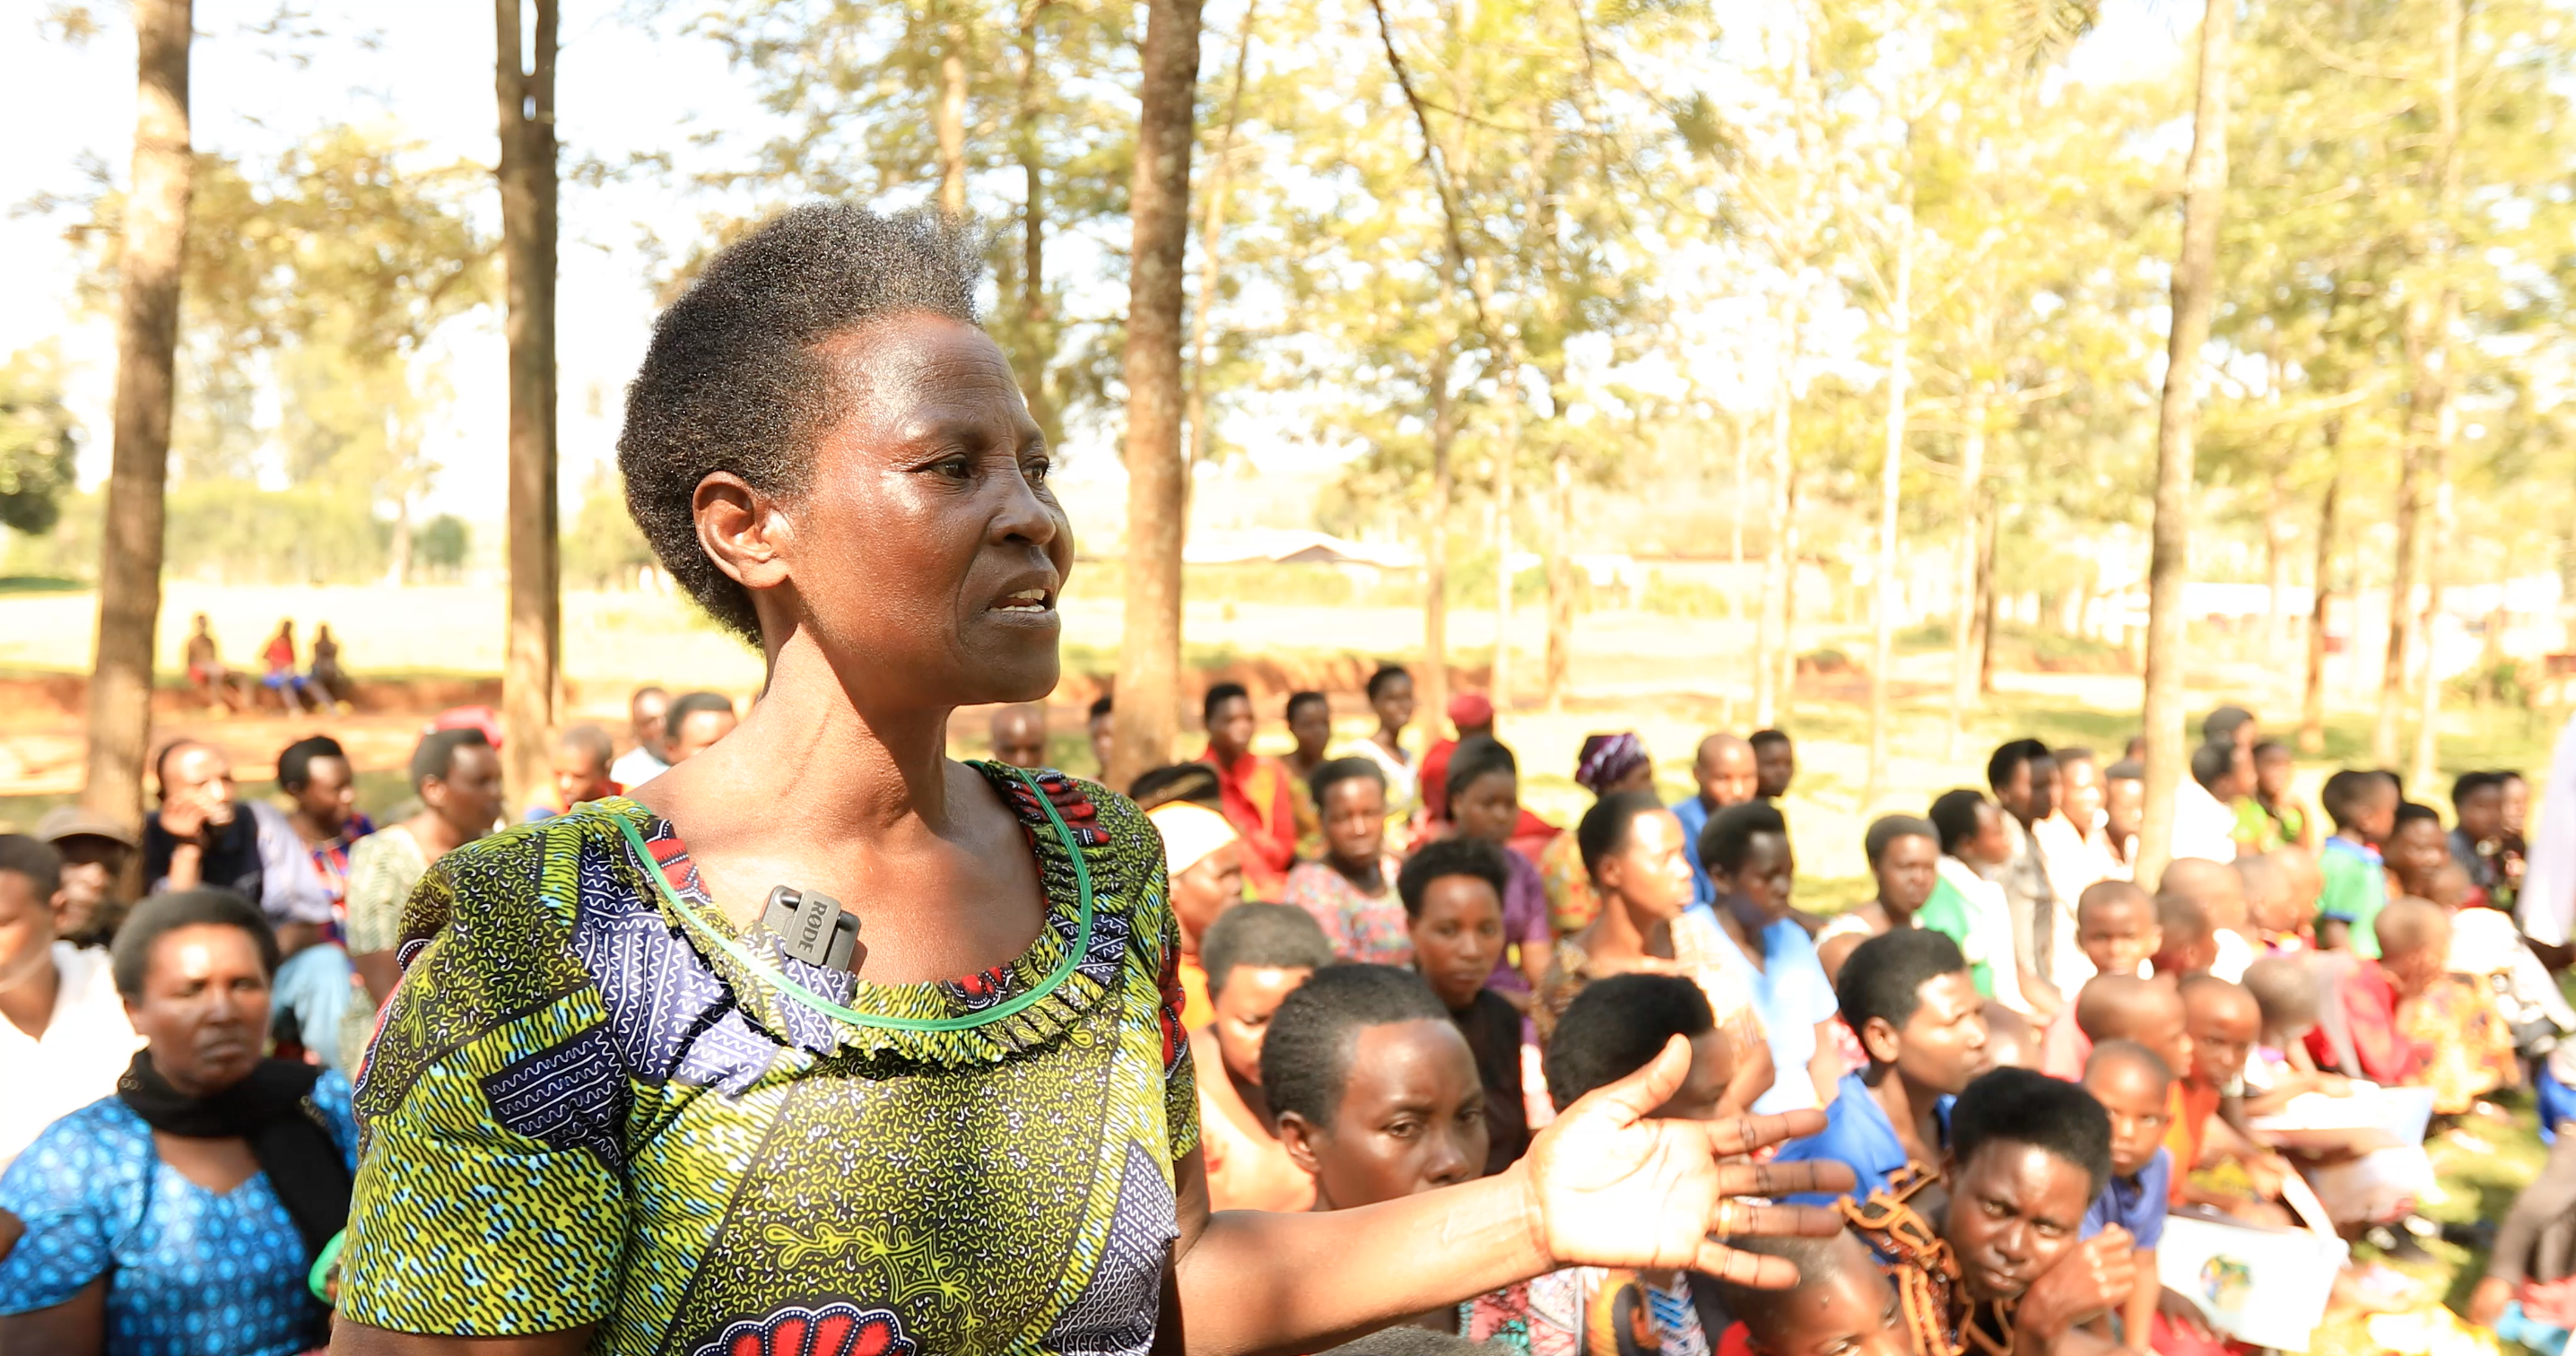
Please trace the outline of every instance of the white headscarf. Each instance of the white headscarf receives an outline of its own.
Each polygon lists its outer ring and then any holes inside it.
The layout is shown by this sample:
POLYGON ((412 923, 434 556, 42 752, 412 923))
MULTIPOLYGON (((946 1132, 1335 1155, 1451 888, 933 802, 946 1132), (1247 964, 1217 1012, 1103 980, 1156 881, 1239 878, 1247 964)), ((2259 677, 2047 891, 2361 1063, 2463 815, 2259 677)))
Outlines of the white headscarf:
POLYGON ((1173 801, 1148 811, 1147 816, 1161 834, 1166 850, 1168 874, 1176 877, 1198 864, 1217 849, 1239 838, 1239 834, 1223 815, 1187 801, 1173 801))

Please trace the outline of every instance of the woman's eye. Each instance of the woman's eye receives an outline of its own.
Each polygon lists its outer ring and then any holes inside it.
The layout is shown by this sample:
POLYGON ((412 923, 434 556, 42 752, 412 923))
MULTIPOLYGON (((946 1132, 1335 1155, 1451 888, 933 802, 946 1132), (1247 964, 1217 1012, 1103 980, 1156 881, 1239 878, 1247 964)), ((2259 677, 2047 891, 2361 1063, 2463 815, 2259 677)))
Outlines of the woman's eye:
POLYGON ((1031 485, 1045 484, 1051 471, 1051 462, 1042 459, 1024 463, 1023 475, 1031 485))
POLYGON ((928 468, 934 473, 948 478, 962 480, 970 477, 972 470, 969 458, 961 454, 941 459, 928 468))

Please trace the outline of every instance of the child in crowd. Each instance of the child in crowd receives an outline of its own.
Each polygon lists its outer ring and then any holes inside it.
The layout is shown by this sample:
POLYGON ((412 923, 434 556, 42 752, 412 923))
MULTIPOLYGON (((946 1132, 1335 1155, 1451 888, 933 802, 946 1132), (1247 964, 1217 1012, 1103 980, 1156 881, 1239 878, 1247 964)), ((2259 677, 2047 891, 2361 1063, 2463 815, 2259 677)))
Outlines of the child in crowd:
MULTIPOLYGON (((2387 903, 2373 921, 2373 957, 2351 963, 2331 979, 2331 994, 2321 1005, 2319 1023, 2306 1037, 2307 1049, 2318 1066, 2385 1085, 2403 1085, 2419 1080, 2432 1052, 2404 1034, 2399 1023, 2399 1005, 2422 994, 2444 970, 2451 928, 2447 915, 2429 901, 2407 897, 2387 903)), ((2353 932, 2357 953, 2360 930, 2353 932)))
POLYGON ((1987 876, 2010 860, 2012 848, 2001 810, 1981 792, 1962 787, 1935 799, 1927 815, 1939 834, 1942 855, 1937 864, 1938 882, 1924 909, 1924 925, 1937 926, 1934 918, 1955 918, 1957 930, 1952 935, 1972 964, 1984 968, 1987 977, 1979 992, 2024 1012, 2034 1012, 2022 989, 2020 968, 2014 949, 2010 907, 2002 886, 1987 876))
POLYGON ((2235 864, 2183 857, 2169 864, 2158 884, 2158 895, 2190 902, 2206 920, 2210 954, 2203 968, 2233 983, 2259 952, 2246 934, 2251 931, 2243 879, 2235 864))
POLYGON ((2291 793, 2296 766, 2289 746, 2266 739, 2253 748, 2254 788, 2248 800, 2269 820, 2271 831, 2262 848, 2266 853, 2284 845, 2295 845, 2312 850, 2316 846, 2314 819, 2291 793))
POLYGON ((1867 1069, 1841 1077, 1822 1132, 1781 1146, 1778 1161, 1837 1161, 1851 1167, 1856 1177, 1855 1200, 1888 1187, 1891 1178, 1911 1165, 1927 1172, 1937 1167, 1946 1146, 1946 1118, 1951 1101, 1969 1082, 1990 1067, 1984 1010, 1956 944, 1944 934, 1919 929, 1886 933, 1862 944, 1845 963, 1836 992, 1841 1019, 1855 1031, 1870 1060, 1867 1069))
POLYGON ((1260 1055, 1267 1029, 1280 1003, 1317 970, 1333 963, 1332 945, 1311 916, 1291 905, 1243 904, 1223 913, 1210 925, 1201 943, 1214 1019, 1190 1034, 1201 1111, 1202 1137, 1211 1210, 1248 1209, 1288 1212, 1310 1209, 1314 1199, 1314 1179, 1291 1159, 1279 1141, 1261 1080, 1260 1055))
POLYGON ((2440 816, 2432 807, 2412 802, 2401 802, 2394 815, 2392 833, 2382 849, 2392 893, 2430 899, 2434 896, 2433 877, 2442 865, 2452 862, 2440 816))
POLYGON ((2163 1143, 2169 1128, 2173 1074, 2159 1055, 2134 1041, 2118 1040, 2096 1046, 2085 1066, 2082 1083, 2107 1112, 2110 1128, 2111 1174, 2084 1219, 2084 1235, 2088 1238, 2116 1225, 2130 1233, 2137 1281, 2121 1310, 2122 1342, 2131 1351, 2146 1351, 2165 1292, 2158 1278, 2155 1257, 2165 1225, 2173 1176, 2172 1155, 2163 1143))
POLYGON ((2278 874, 2283 892, 2276 898, 2249 883, 2249 911, 2265 950, 2272 954, 2285 954, 2316 949, 2315 924, 2324 883, 2317 851, 2287 844, 2257 859, 2257 871, 2267 867, 2278 874))
POLYGON ((2287 1212, 2272 1203, 2292 1169, 2285 1160, 2252 1140, 2240 1104, 2243 1068, 2262 1025, 2259 1005, 2242 986, 2206 974, 2185 977, 2180 984, 2191 1048, 2188 1071, 2178 1083, 2182 1121, 2168 1130, 2168 1147, 2174 1148, 2177 1169, 2172 1196, 2177 1203, 2208 1205, 2247 1220, 2284 1225, 2294 1222, 2287 1212), (2250 1181, 2251 1193, 2209 1185, 2193 1177, 2194 1170, 2233 1161, 2250 1181))
POLYGON ((2389 899, 2381 845, 2393 830, 2400 797, 2395 784, 2375 773, 2344 769, 2326 779, 2320 802, 2335 829, 2318 855, 2322 886, 2315 929, 2316 943, 2324 949, 2347 949, 2367 959, 2379 956, 2374 922, 2389 899))
MULTIPOLYGON (((2128 881, 2107 880, 2091 885, 2079 897, 2077 909, 2077 941, 2098 976, 2140 977, 2152 957, 2163 945, 2154 902, 2143 889, 2128 881)), ((2085 1065, 2090 1043, 2076 1018, 2080 1002, 2071 1002, 2046 1028, 2038 1067, 2052 1075, 2074 1081, 2085 1065)))
MULTIPOLYGON (((1676 1119, 1713 1120, 1732 1074, 1731 1041, 1715 1024, 1707 999, 1690 980, 1670 974, 1627 973, 1599 980, 1576 994, 1556 1024, 1542 1061, 1551 1101, 1560 1113, 1587 1093, 1632 1074, 1654 1060, 1676 1036, 1690 1042, 1691 1070, 1680 1088, 1651 1115, 1676 1119)), ((1704 1307, 1714 1297, 1695 1293, 1687 1271, 1573 1267, 1550 1273, 1528 1283, 1531 1356, 1619 1356, 1623 1349, 1672 1355, 1711 1350, 1708 1334, 1716 1329, 1704 1307)))
POLYGON ((1717 1300, 1734 1322, 1724 1330, 1716 1350, 1719 1356, 1914 1356, 1915 1349, 1901 1305, 1889 1279, 1859 1235, 1847 1230, 1825 1237, 1750 1237, 1728 1240, 1730 1245, 1751 1253, 1782 1258, 1796 1265, 1800 1279, 1792 1288, 1765 1290, 1713 1280, 1717 1300))
POLYGON ((2155 900, 2160 945, 2151 960, 2152 974, 2170 983, 2183 975, 2208 971, 2218 958, 2218 945, 2209 915, 2196 899, 2180 893, 2160 893, 2155 900))
POLYGON ((1503 896, 1510 879, 1505 850, 1484 839, 1461 837, 1428 843, 1403 865, 1396 885, 1406 913, 1414 967, 1443 1004, 1470 1048, 1486 1099, 1487 1152, 1479 1174, 1497 1172, 1519 1158, 1529 1141, 1528 1112, 1523 1101, 1522 1018, 1519 1008, 1491 986, 1505 942, 1503 896))
POLYGON ((1990 999, 1984 1002, 1983 1011, 1988 1027, 1987 1057, 1990 1067, 2040 1068, 2042 1052, 2039 1032, 2024 1015, 1990 999))
MULTIPOLYGON (((1281 1002, 1261 1047, 1260 1070, 1283 1148, 1315 1182, 1314 1210, 1347 1209, 1401 1198, 1477 1178, 1487 1161, 1486 1097, 1472 1052, 1443 1002, 1416 974, 1390 967, 1352 964, 1320 969, 1281 1002)), ((1480 1340, 1508 1330, 1525 1331, 1526 1292, 1519 1286, 1415 1316, 1407 1323, 1480 1340)))
POLYGON ((2319 1022, 2319 983, 2303 959, 2295 957, 2268 957, 2250 966, 2242 983, 2257 1004, 2261 1027, 2257 1042, 2246 1063, 2244 1109, 2249 1116, 2268 1115, 2285 1107, 2292 1098, 2314 1091, 2336 1096, 2349 1092, 2350 1082, 2339 1074, 2319 1071, 2304 1042, 2319 1022))

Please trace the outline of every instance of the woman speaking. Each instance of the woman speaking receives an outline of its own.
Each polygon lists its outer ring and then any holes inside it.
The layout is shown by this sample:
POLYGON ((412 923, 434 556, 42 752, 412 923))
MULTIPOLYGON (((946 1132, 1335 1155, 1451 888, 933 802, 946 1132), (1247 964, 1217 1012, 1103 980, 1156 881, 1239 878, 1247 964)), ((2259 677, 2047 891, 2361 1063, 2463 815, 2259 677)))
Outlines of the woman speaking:
POLYGON ((1045 445, 1002 354, 975 323, 975 235, 954 220, 822 204, 788 212, 726 249, 660 321, 629 398, 620 454, 632 512, 672 576, 717 620, 764 650, 768 687, 739 730, 638 791, 458 849, 434 866, 405 917, 402 978, 357 1094, 366 1140, 345 1248, 335 1352, 854 1356, 858 1353, 1301 1352, 1566 1264, 1682 1266, 1781 1284, 1790 1265, 1724 1249, 1712 1233, 1829 1231, 1831 1218, 1731 1198, 1845 1186, 1828 1168, 1720 1166, 1727 1155, 1822 1127, 1814 1112, 1713 1126, 1643 1119, 1686 1075, 1686 1049, 1575 1107, 1508 1174, 1365 1209, 1298 1216, 1208 1211, 1160 840, 1128 801, 1062 775, 948 761, 945 728, 956 706, 1042 699, 1058 681, 1058 600, 1073 553, 1045 445))

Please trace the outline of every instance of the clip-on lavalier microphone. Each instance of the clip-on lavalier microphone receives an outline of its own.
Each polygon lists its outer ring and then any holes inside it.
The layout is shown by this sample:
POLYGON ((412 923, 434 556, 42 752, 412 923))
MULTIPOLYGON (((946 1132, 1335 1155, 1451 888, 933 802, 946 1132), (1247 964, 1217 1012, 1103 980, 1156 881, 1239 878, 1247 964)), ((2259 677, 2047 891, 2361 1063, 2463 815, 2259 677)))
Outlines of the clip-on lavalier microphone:
POLYGON ((830 970, 848 970, 861 921, 830 896, 780 885, 769 894, 761 924, 780 937, 785 955, 830 970))

